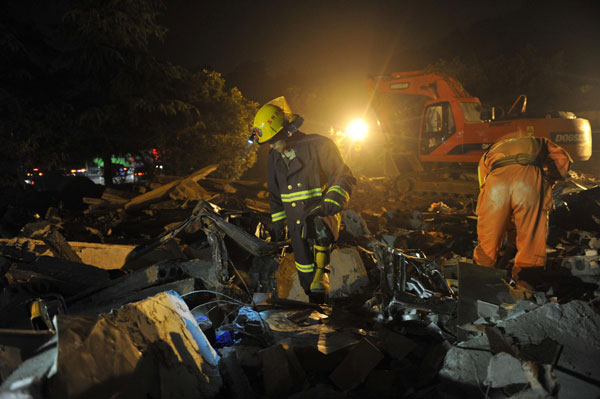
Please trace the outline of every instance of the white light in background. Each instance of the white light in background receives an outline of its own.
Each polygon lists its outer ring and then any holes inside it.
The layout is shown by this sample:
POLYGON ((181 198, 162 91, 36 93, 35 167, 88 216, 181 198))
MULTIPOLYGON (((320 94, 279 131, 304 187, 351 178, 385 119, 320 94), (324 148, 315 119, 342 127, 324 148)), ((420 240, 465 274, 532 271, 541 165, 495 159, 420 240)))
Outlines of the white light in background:
POLYGON ((350 121, 346 129, 346 133, 349 138, 354 141, 361 141, 365 139, 368 134, 369 128, 366 122, 362 119, 355 119, 350 121))

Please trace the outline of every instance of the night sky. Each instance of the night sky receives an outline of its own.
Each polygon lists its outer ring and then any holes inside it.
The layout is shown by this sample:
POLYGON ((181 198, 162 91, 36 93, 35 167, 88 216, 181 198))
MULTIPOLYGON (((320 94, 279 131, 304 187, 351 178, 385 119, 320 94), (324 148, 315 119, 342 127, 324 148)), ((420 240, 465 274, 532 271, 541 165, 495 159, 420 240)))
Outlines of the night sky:
MULTIPOLYGON (((600 84, 600 30, 599 7, 593 1, 532 1, 510 0, 500 2, 412 1, 355 1, 349 0, 311 1, 227 1, 201 2, 189 0, 170 0, 163 23, 170 29, 165 42, 156 49, 157 54, 175 63, 189 67, 209 67, 227 75, 241 65, 248 62, 264 64, 269 74, 284 77, 270 91, 274 97, 286 87, 285 76, 296 76, 299 82, 315 87, 310 101, 291 105, 294 111, 306 115, 306 126, 316 132, 324 132, 330 125, 341 126, 349 119, 364 112, 367 102, 364 83, 366 75, 399 70, 420 69, 440 58, 448 58, 471 53, 486 54, 508 53, 529 43, 544 55, 566 50, 570 64, 562 73, 576 75, 594 86, 600 84)), ((246 97, 261 102, 269 100, 260 86, 264 82, 254 82, 241 89, 246 97)))

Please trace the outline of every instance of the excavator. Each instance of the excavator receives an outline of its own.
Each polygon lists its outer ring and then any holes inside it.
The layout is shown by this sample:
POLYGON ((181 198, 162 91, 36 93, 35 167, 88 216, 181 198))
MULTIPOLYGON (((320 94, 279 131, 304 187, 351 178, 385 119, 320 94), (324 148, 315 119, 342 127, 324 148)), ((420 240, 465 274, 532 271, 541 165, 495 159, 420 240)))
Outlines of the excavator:
POLYGON ((567 150, 575 162, 584 161, 590 158, 592 150, 591 130, 589 120, 575 117, 572 112, 551 112, 540 114, 527 113, 527 95, 521 94, 506 113, 500 108, 483 109, 479 98, 470 96, 457 80, 444 74, 420 70, 394 73, 390 75, 370 77, 367 81, 367 87, 382 135, 383 146, 393 161, 399 187, 403 191, 445 192, 463 194, 475 194, 478 189, 477 182, 461 179, 455 181, 440 173, 440 170, 459 172, 464 171, 476 173, 476 165, 483 153, 494 143, 507 138, 530 136, 549 138, 567 150))

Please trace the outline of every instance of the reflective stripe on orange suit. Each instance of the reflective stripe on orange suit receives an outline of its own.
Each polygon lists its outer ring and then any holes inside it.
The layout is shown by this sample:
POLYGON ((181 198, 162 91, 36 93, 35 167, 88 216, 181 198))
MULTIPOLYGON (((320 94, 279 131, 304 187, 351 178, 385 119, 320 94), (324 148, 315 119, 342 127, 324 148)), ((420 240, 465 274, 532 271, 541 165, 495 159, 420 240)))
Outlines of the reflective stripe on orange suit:
POLYGON ((525 137, 498 142, 481 159, 479 163, 479 174, 483 178, 476 211, 478 218, 477 229, 479 243, 474 251, 474 262, 479 265, 493 267, 503 240, 504 234, 514 223, 516 230, 516 238, 517 254, 515 260, 515 271, 525 267, 544 266, 546 259, 546 240, 548 213, 552 206, 551 188, 553 183, 566 176, 572 161, 568 153, 563 149, 546 138, 525 137), (491 170, 496 160, 519 153, 526 153, 537 157, 539 164, 545 168, 548 173, 543 173, 540 167, 533 165, 507 165, 491 170))

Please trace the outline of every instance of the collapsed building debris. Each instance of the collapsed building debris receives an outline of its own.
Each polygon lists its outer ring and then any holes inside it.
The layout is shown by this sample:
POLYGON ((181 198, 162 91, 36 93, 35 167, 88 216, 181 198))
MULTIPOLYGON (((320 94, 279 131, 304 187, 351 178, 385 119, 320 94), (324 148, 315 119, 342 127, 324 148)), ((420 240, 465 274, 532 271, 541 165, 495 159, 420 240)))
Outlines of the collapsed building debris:
POLYGON ((105 397, 113 394, 130 397, 196 396, 269 397, 342 397, 353 396, 451 398, 478 395, 492 397, 598 397, 600 379, 593 361, 600 355, 598 303, 598 252, 600 239, 593 214, 582 215, 577 201, 597 200, 594 186, 578 180, 578 186, 565 186, 554 198, 567 204, 571 216, 563 217, 560 208, 551 218, 548 265, 543 279, 535 280, 535 293, 509 286, 505 270, 484 268, 471 264, 476 222, 472 197, 397 199, 382 179, 362 179, 344 217, 340 240, 331 255, 329 302, 325 305, 310 304, 299 284, 288 242, 271 242, 271 223, 264 185, 253 182, 227 181, 207 177, 216 167, 210 166, 183 178, 168 179, 164 184, 136 192, 110 188, 97 197, 83 197, 88 208, 80 213, 50 207, 43 220, 24 220, 16 237, 5 227, 0 246, 1 293, 0 298, 0 396, 18 394, 33 397, 105 397), (133 380, 144 379, 145 385, 134 384, 133 380))

